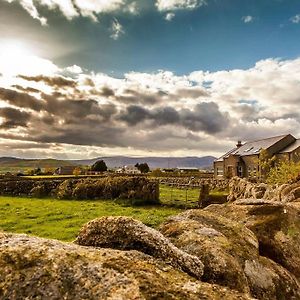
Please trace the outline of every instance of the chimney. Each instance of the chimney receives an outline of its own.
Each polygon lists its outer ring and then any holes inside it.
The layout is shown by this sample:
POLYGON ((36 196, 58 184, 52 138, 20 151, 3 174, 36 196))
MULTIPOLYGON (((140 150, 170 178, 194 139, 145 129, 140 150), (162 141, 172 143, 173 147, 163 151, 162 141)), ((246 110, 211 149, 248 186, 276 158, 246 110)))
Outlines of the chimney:
POLYGON ((240 142, 240 139, 236 145, 237 148, 240 148, 242 145, 241 140, 240 142))

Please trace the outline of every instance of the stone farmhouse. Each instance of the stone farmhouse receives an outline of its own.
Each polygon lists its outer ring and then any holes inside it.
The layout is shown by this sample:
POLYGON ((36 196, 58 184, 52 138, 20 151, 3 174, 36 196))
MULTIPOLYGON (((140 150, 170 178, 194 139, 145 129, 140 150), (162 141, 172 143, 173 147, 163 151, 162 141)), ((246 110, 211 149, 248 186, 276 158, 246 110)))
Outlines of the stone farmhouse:
POLYGON ((285 160, 298 162, 300 159, 300 140, 289 134, 284 135, 258 140, 250 141, 243 144, 239 141, 235 148, 229 151, 218 159, 214 161, 214 177, 217 179, 221 179, 230 178, 235 176, 248 178, 251 177, 258 177, 260 173, 258 162, 260 151, 263 149, 267 150, 268 154, 276 157, 276 161, 285 160))

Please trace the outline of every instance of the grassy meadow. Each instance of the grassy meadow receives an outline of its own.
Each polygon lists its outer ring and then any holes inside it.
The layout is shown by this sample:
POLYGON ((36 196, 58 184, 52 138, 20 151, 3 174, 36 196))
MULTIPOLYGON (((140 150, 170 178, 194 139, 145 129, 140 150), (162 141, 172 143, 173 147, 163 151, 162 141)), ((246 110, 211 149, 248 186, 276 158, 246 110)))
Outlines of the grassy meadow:
POLYGON ((66 200, 46 199, 24 198, 0 197, 0 230, 18 233, 25 233, 42 237, 51 238, 67 241, 74 240, 80 228, 88 221, 98 217, 107 216, 126 216, 133 217, 152 227, 156 227, 168 217, 179 213, 181 209, 159 206, 150 206, 134 207, 126 206, 111 200, 100 200, 96 201, 88 200, 84 201, 66 200))
POLYGON ((0 230, 17 233, 23 233, 66 241, 72 241, 76 236, 81 227, 87 222, 95 218, 105 216, 126 216, 133 217, 141 221, 147 225, 155 228, 167 218, 172 215, 180 213, 183 209, 196 208, 199 195, 199 189, 182 189, 174 188, 164 185, 160 185, 160 197, 161 205, 151 206, 130 206, 119 200, 115 201, 111 200, 68 200, 46 199, 27 198, 15 197, 0 197, 0 230))

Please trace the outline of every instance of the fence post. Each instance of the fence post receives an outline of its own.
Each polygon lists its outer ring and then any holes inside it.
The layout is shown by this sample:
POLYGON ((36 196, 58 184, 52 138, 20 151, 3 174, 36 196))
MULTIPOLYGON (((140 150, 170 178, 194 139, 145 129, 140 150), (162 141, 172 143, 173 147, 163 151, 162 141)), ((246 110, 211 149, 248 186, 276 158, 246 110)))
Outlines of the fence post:
POLYGON ((185 194, 186 198, 185 196, 186 200, 186 208, 187 210, 188 196, 188 186, 186 186, 186 196, 185 194))
POLYGON ((201 184, 200 188, 200 192, 198 202, 198 207, 201 208, 205 207, 207 205, 209 198, 209 193, 210 189, 209 184, 201 184))

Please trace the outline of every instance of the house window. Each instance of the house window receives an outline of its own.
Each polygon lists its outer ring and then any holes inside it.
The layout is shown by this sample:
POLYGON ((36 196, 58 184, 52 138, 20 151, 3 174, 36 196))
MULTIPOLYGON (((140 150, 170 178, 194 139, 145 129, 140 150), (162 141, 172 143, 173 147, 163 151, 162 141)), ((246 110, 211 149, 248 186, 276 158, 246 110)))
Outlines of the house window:
POLYGON ((238 166, 238 175, 239 177, 243 177, 243 170, 242 166, 238 166))
POLYGON ((219 176, 223 175, 223 169, 221 168, 217 168, 217 175, 219 176))

